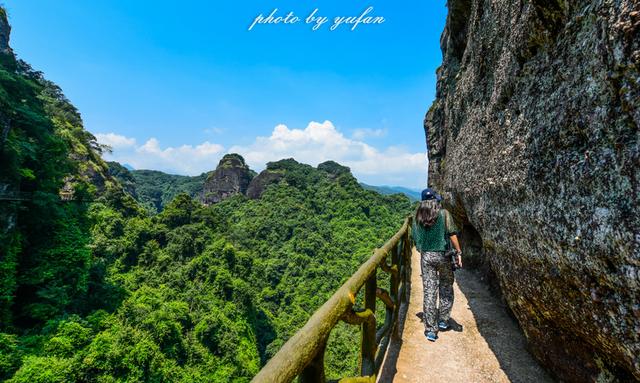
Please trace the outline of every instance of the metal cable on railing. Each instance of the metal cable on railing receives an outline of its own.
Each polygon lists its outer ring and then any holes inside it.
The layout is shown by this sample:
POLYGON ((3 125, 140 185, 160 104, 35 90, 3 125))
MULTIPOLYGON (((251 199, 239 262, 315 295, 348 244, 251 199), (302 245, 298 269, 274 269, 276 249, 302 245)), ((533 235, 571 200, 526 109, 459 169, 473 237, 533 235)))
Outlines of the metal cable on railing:
POLYGON ((411 217, 408 217, 400 230, 379 249, 375 249, 372 256, 312 315, 303 328, 291 337, 251 381, 255 383, 267 383, 290 382, 298 376, 301 383, 325 382, 324 355, 330 333, 339 321, 361 326, 360 376, 341 378, 340 383, 374 382, 382 364, 391 336, 397 330, 400 302, 407 302, 407 285, 410 280, 410 268, 411 244, 410 235, 411 217), (379 298, 386 306, 385 320, 383 326, 376 332, 375 304, 379 298), (390 274, 390 285, 388 291, 377 286, 377 269, 390 274), (354 311, 357 294, 364 285, 364 310, 354 311), (391 264, 387 263, 390 254, 391 264))

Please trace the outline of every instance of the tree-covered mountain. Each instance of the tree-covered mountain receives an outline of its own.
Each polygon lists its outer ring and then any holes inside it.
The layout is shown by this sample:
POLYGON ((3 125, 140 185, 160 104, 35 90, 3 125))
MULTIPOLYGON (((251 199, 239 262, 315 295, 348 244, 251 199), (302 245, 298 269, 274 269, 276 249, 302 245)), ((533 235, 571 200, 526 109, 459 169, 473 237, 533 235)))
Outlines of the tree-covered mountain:
MULTIPOLYGON (((235 170, 232 164, 236 154, 225 155, 215 170, 196 176, 186 176, 169 174, 154 170, 136 170, 130 169, 116 162, 107 162, 109 169, 109 173, 121 183, 127 192, 152 213, 157 213, 162 211, 165 205, 179 194, 184 193, 195 199, 210 203, 219 199, 210 195, 223 195, 232 191, 234 187, 238 188, 237 192, 247 195, 252 198, 260 194, 264 183, 269 183, 280 178, 275 171, 263 173, 261 178, 256 179, 257 174, 252 170, 243 171, 244 161, 235 170), (248 181, 242 186, 240 181, 229 182, 229 178, 241 177, 243 173, 247 174, 248 181), (231 173, 226 171, 231 168, 231 173)), ((397 186, 375 186, 360 182, 360 186, 367 190, 371 190, 384 195, 402 194, 406 196, 412 201, 417 201, 421 198, 419 191, 397 186)))
MULTIPOLYGON (((289 160, 268 164, 268 169, 278 169, 284 178, 267 187, 259 199, 253 200, 239 194, 208 207, 184 194, 178 196, 159 214, 150 217, 134 206, 125 208, 107 199, 89 204, 86 215, 86 242, 90 244, 93 272, 83 305, 26 326, 15 322, 16 330, 3 334, 6 357, 12 361, 3 373, 14 382, 26 382, 43 376, 60 377, 49 381, 209 381, 247 381, 371 253, 372 248, 379 246, 396 231, 410 207, 409 200, 398 195, 388 197, 362 189, 350 173, 334 174, 289 160)), ((328 348, 328 370, 336 377, 357 368, 358 330, 354 327, 338 327, 328 348)))
POLYGON ((92 135, 84 129, 78 111, 65 97, 58 86, 49 81, 23 61, 17 59, 8 44, 10 29, 4 9, 0 7, 0 190, 3 197, 0 202, 0 322, 5 330, 19 324, 30 326, 79 308, 85 304, 91 272, 91 253, 88 246, 90 241, 86 216, 86 205, 79 203, 64 203, 63 199, 87 200, 117 189, 116 182, 107 175, 107 167, 100 157, 101 149, 92 135))
POLYGON ((187 176, 168 174, 160 171, 152 170, 129 170, 117 162, 108 162, 110 174, 116 178, 135 199, 147 209, 155 213, 162 211, 164 207, 179 194, 184 193, 196 199, 200 199, 203 193, 203 186, 209 174, 210 173, 204 173, 198 176, 187 176))
POLYGON ((360 185, 364 188, 368 190, 372 190, 384 195, 403 194, 413 201, 419 201, 421 197, 420 191, 398 186, 378 186, 370 185, 361 182, 360 185))
MULTIPOLYGON (((362 188, 348 169, 330 161, 315 168, 290 159, 271 163, 255 180, 251 199, 242 193, 230 194, 219 202, 206 207, 190 192, 204 186, 196 180, 179 179, 153 172, 130 172, 113 164, 108 168, 92 135, 83 128, 80 115, 57 86, 16 58, 3 40, 9 30, 4 10, 0 7, 0 160, 0 190, 6 198, 0 200, 0 380, 11 382, 246 382, 379 245, 397 230, 412 204, 401 195, 385 196, 362 188), (142 206, 165 207, 157 214, 152 214, 142 206)), ((355 374, 359 339, 358 328, 341 325, 334 330, 327 350, 328 373, 333 377, 355 374)))

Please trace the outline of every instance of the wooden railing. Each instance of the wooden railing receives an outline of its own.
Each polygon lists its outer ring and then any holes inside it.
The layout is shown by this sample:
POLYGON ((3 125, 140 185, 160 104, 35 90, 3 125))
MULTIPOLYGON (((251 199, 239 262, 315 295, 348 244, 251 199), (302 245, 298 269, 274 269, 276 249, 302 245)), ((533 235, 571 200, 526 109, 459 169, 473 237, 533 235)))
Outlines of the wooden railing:
POLYGON ((374 382, 380 370, 391 336, 397 329, 400 304, 406 302, 408 293, 407 285, 410 281, 410 268, 411 244, 410 235, 411 217, 405 220, 401 229, 380 248, 374 250, 373 255, 337 290, 335 294, 316 311, 301 330, 292 336, 253 379, 253 383, 267 383, 290 382, 298 376, 301 383, 326 382, 324 367, 324 353, 330 333, 339 321, 361 326, 360 365, 360 377, 348 377, 341 379, 339 383, 374 382), (385 305, 386 309, 384 324, 377 330, 375 314, 376 299, 380 299, 385 305), (377 268, 390 274, 390 285, 388 291, 377 286, 377 268), (354 309, 357 294, 364 285, 364 308, 359 310, 354 309))

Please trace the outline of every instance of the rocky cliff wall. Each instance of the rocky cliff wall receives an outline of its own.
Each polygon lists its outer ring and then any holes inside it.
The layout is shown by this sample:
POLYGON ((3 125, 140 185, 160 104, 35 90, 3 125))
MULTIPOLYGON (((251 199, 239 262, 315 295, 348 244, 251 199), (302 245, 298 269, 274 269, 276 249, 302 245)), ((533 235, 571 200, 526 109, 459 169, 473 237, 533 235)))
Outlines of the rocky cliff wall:
MULTIPOLYGON (((15 230, 19 205, 15 201, 0 200, 0 266, 8 261, 13 263, 16 259, 5 260, 10 252, 11 247, 16 245, 19 238, 15 230)), ((0 6, 0 68, 3 68, 4 61, 14 60, 13 53, 9 45, 9 41, 11 28, 8 22, 5 9, 0 6)), ((5 161, 4 153, 11 122, 6 114, 6 107, 0 106, 0 166, 4 166, 3 162, 5 161)), ((0 195, 9 195, 19 191, 19 185, 17 181, 8 177, 0 169, 0 195)), ((0 309, 0 321, 7 321, 9 318, 4 314, 5 310, 0 309)), ((0 301, 3 305, 7 305, 10 300, 3 296, 0 301)), ((4 276, 0 278, 0 284, 7 284, 4 276)), ((5 289, 0 288, 5 295, 5 289)), ((3 270, 3 273, 10 274, 8 273, 3 270)))
POLYGON ((636 0, 448 0, 449 14, 442 37, 443 65, 439 68, 436 99, 424 121, 430 153, 430 182, 445 194, 450 207, 465 224, 463 239, 467 250, 490 270, 527 337, 534 355, 557 377, 568 382, 640 380, 640 173, 640 2, 636 0))
POLYGON ((10 34, 11 28, 7 19, 6 11, 2 8, 0 8, 0 53, 5 54, 11 54, 12 51, 9 45, 10 34))

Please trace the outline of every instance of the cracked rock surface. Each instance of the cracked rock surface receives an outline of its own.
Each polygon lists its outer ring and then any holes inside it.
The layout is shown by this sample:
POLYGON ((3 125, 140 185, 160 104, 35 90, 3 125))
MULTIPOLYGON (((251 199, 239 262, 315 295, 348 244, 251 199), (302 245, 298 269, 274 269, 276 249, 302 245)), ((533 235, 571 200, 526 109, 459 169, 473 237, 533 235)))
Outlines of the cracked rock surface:
POLYGON ((430 154, 430 183, 444 193, 450 208, 464 224, 463 238, 467 255, 487 269, 522 328, 534 356, 558 379, 571 382, 640 380, 640 178, 640 2, 636 0, 493 0, 448 0, 449 14, 442 37, 443 65, 439 68, 436 98, 424 122, 430 154))
POLYGON ((245 194, 251 181, 255 174, 245 162, 244 158, 237 154, 226 154, 220 161, 215 171, 211 173, 205 182, 203 189, 203 203, 208 205, 217 203, 236 194, 245 194))

